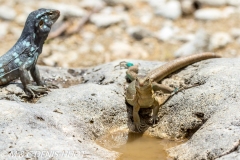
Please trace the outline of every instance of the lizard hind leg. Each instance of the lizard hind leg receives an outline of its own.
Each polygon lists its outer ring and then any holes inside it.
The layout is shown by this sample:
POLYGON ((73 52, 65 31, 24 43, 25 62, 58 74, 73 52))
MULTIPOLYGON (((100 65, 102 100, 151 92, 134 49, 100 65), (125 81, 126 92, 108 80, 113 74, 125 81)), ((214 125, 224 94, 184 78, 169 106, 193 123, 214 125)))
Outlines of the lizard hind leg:
MULTIPOLYGON (((48 90, 49 92, 48 88, 39 85, 42 85, 40 79, 36 81, 36 77, 33 76, 33 78, 39 86, 36 86, 32 85, 31 82, 30 77, 28 73, 28 71, 34 63, 36 57, 30 57, 26 60, 28 61, 23 62, 23 63, 19 68, 20 79, 23 85, 25 93, 26 93, 27 97, 32 97, 34 98, 38 96, 34 93, 41 94, 47 93, 48 90)), ((34 73, 37 75, 39 75, 39 73, 37 72, 34 73)), ((31 70, 30 71, 32 74, 31 70)), ((34 70, 37 71, 39 70, 34 70)))
POLYGON ((140 106, 137 104, 136 103, 133 107, 133 116, 134 124, 136 128, 136 129, 138 132, 142 132, 147 126, 146 124, 141 123, 139 115, 138 111, 139 113, 140 106))

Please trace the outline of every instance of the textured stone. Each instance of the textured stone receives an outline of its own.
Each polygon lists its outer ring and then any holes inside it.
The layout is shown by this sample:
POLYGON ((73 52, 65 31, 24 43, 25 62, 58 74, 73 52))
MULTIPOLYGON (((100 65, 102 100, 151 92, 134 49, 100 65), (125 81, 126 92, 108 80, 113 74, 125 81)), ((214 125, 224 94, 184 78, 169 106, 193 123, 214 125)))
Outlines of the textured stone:
MULTIPOLYGON (((120 61, 116 61, 87 69, 64 69, 47 67, 40 67, 40 71, 46 80, 51 80, 57 84, 61 82, 57 77, 67 81, 74 78, 83 80, 68 88, 53 89, 48 95, 41 98, 34 104, 17 101, 9 101, 7 96, 17 93, 6 93, 4 86, 0 90, 0 95, 5 94, 5 100, 0 100, 0 108, 1 112, 0 119, 1 139, 0 144, 0 153, 3 159, 8 159, 10 155, 14 151, 26 151, 25 158, 34 158, 34 151, 77 151, 77 155, 74 159, 81 159, 84 155, 89 159, 115 159, 118 153, 107 150, 96 144, 95 140, 117 129, 123 129, 134 131, 135 128, 132 121, 132 107, 125 105, 124 89, 126 84, 125 75, 126 69, 121 69, 118 65, 120 61)), ((145 133, 147 135, 163 138, 172 139, 181 139, 191 136, 191 139, 185 143, 169 150, 170 156, 180 159, 200 159, 229 158, 239 157, 240 123, 239 115, 240 113, 240 94, 238 90, 240 83, 239 78, 240 60, 236 58, 234 59, 221 58, 208 60, 191 65, 164 79, 162 83, 166 85, 170 85, 177 88, 184 84, 190 85, 199 84, 201 85, 183 91, 176 94, 165 103, 160 109, 158 116, 160 117, 159 122, 153 128, 149 126, 145 133)), ((140 74, 145 74, 150 70, 161 66, 163 63, 155 61, 147 61, 125 60, 140 65, 140 74)), ((140 117, 144 122, 149 119, 141 114, 147 110, 141 109, 140 117)), ((21 86, 21 84, 15 83, 11 87, 17 86, 21 86)), ((119 143, 125 142, 119 136, 119 143)))

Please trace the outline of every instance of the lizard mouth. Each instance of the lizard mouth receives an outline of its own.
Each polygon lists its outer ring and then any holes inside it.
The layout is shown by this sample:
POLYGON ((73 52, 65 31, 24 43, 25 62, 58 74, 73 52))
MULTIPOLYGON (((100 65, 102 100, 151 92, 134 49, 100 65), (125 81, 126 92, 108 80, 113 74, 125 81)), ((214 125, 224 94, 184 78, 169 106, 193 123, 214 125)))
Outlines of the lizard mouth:
POLYGON ((60 11, 58 10, 53 10, 53 11, 49 13, 49 15, 51 19, 51 20, 55 22, 59 17, 60 15, 60 11))

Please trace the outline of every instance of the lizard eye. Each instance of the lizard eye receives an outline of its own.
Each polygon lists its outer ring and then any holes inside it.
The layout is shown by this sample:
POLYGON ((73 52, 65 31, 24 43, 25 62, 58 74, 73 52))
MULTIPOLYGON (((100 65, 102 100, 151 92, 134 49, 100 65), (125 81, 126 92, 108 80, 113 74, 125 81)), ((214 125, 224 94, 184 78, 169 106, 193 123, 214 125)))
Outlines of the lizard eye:
POLYGON ((42 29, 43 24, 43 20, 40 20, 39 25, 42 29))
POLYGON ((49 15, 53 15, 53 12, 49 12, 49 15))

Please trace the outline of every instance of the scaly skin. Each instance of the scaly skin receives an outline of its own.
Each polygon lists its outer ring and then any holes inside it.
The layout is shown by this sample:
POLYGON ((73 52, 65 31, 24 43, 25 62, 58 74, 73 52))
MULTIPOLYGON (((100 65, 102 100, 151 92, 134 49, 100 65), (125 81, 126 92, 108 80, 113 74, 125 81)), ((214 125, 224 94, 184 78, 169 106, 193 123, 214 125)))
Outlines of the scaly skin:
POLYGON ((38 57, 42 52, 43 45, 50 31, 52 26, 58 18, 60 16, 60 12, 58 10, 48 9, 40 9, 30 13, 26 21, 24 28, 20 37, 14 46, 6 53, 0 57, 0 85, 4 85, 20 77, 20 79, 23 85, 25 93, 29 96, 35 97, 34 93, 44 93, 49 90, 45 85, 45 83, 41 80, 38 68, 37 68, 36 64, 38 57), (29 70, 33 79, 37 84, 37 86, 32 85, 29 76, 28 72, 29 70))
POLYGON ((129 85, 126 91, 126 99, 129 104, 133 106, 133 117, 135 126, 137 130, 141 132, 145 125, 140 123, 140 118, 138 113, 141 108, 153 108, 153 115, 151 120, 154 125, 158 119, 157 115, 159 110, 160 106, 166 102, 171 95, 173 95, 173 89, 163 85, 157 83, 170 74, 182 68, 199 61, 212 58, 219 58, 221 57, 213 53, 208 52, 206 53, 198 54, 180 58, 172 61, 157 68, 153 70, 144 77, 137 76, 138 70, 138 66, 131 66, 127 71, 127 78, 133 81, 129 85))

